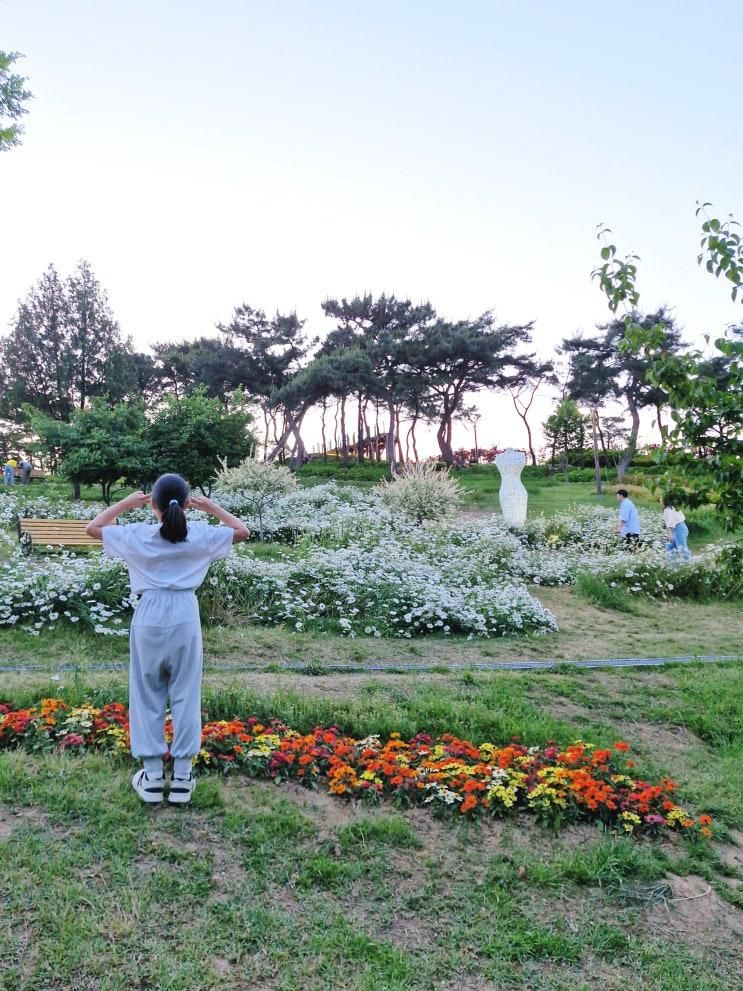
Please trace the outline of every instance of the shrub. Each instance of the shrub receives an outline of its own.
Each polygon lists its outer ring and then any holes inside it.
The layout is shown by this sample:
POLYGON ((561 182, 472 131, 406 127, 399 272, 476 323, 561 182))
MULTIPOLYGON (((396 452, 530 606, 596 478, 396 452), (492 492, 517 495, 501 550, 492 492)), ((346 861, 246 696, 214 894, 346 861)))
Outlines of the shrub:
POLYGON ((231 469, 220 459, 223 468, 217 474, 215 485, 219 492, 228 493, 232 498, 233 504, 238 503, 241 509, 258 518, 259 538, 262 543, 264 537, 263 520, 265 512, 282 497, 288 494, 297 487, 297 480, 288 468, 271 463, 264 462, 248 457, 231 469))
POLYGON ((433 465, 426 463, 407 465, 393 482, 383 480, 376 489, 385 505, 395 514, 420 524, 425 521, 444 520, 453 516, 461 504, 462 498, 462 488, 459 482, 450 475, 448 471, 440 471, 433 465))

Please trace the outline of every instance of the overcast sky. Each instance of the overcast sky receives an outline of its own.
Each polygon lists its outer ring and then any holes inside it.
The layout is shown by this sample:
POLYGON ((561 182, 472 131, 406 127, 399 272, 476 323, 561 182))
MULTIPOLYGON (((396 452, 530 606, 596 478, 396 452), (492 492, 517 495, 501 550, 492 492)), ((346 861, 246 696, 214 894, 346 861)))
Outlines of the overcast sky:
MULTIPOLYGON (((345 0, 0 0, 0 49, 21 51, 33 94, 23 146, 0 155, 0 333, 6 329, 20 299, 50 261, 64 274, 85 256, 104 285, 122 329, 142 348, 154 341, 207 334, 243 300, 269 311, 296 309, 314 332, 327 330, 319 303, 325 296, 386 291, 432 302, 445 317, 464 317, 492 308, 503 322, 536 320, 536 349, 547 356, 561 337, 607 318, 605 303, 589 273, 598 258, 593 228, 602 220, 612 227, 621 250, 638 252, 643 307, 671 304, 692 341, 739 317, 726 289, 697 267, 697 198, 743 217, 739 58, 743 43, 743 5, 715 0, 630 0, 619 5, 543 0, 378 0, 366 4, 345 0)), ((482 404, 489 421, 479 428, 483 444, 524 444, 521 425, 508 413, 509 400, 497 397, 482 404)))

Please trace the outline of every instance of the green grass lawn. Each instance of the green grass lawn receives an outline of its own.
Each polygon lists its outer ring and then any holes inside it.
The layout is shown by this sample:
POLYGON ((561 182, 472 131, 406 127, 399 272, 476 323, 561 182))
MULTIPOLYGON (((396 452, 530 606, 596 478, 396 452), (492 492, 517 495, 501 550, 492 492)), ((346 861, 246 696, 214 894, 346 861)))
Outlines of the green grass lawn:
MULTIPOLYGON (((685 665, 657 669, 577 670, 570 660, 619 656, 741 655, 743 619, 741 604, 633 601, 628 613, 602 607, 574 588, 533 590, 559 616, 559 634, 492 639, 351 640, 236 623, 205 628, 204 710, 209 719, 251 714, 277 717, 300 730, 331 723, 350 734, 450 732, 478 741, 505 742, 515 735, 532 744, 581 738, 602 744, 627 739, 641 775, 678 779, 682 804, 715 817, 715 839, 706 845, 676 837, 643 841, 608 835, 584 823, 554 833, 526 816, 474 824, 436 818, 425 809, 356 805, 293 785, 276 786, 239 777, 201 776, 192 808, 144 808, 129 787, 132 765, 115 756, 0 753, 0 861, 5 882, 0 893, 0 991, 240 991, 253 986, 270 991, 510 991, 701 991, 738 988, 743 972, 743 663, 685 665), (529 672, 479 672, 476 663, 523 658, 564 661, 558 668, 529 672)), ((0 630, 0 666, 27 665, 35 670, 0 670, 0 697, 28 703, 61 692, 73 699, 126 700, 127 640, 102 638, 70 626, 34 638, 11 628, 0 630)), ((550 512, 595 499, 590 484, 530 479, 530 512, 550 512)), ((497 479, 474 474, 465 479, 469 512, 497 511, 497 479)), ((712 514, 691 514, 692 539, 701 543, 721 536, 712 514)), ((266 545, 260 553, 275 557, 277 545, 266 545)))
MULTIPOLYGON (((0 936, 0 989, 12 991, 69 989, 199 991, 260 987, 288 991, 427 991, 432 988, 579 991, 641 987, 646 991, 729 991, 743 974, 743 798, 743 666, 720 666, 652 671, 561 671, 529 673, 307 677, 290 687, 283 676, 206 677, 205 708, 214 718, 249 711, 280 716, 301 729, 332 719, 348 732, 449 730, 481 739, 569 740, 579 736, 599 742, 628 739, 642 773, 672 775, 682 783, 682 800, 695 810, 711 811, 718 823, 716 840, 704 846, 678 838, 637 841, 576 824, 556 834, 525 817, 469 824, 434 818, 427 810, 347 804, 324 793, 236 778, 201 777, 191 809, 143 808, 129 787, 130 766, 103 755, 55 756, 0 752, 0 849, 4 871, 0 936)), ((72 692, 123 696, 124 677, 111 675, 105 689, 78 682, 72 692)), ((37 689, 6 688, 19 698, 37 689)))

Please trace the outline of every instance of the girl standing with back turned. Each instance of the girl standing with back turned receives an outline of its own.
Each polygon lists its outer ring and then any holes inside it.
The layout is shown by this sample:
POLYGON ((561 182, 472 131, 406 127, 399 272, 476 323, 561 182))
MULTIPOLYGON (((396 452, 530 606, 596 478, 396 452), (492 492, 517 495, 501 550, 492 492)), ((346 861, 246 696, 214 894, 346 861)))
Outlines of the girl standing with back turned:
POLYGON ((164 801, 163 755, 169 750, 164 736, 166 708, 169 700, 173 725, 173 740, 170 749, 174 764, 168 799, 172 804, 188 804, 195 786, 191 763, 201 747, 201 682, 203 653, 199 609, 195 591, 202 583, 212 561, 228 556, 232 544, 247 540, 250 532, 242 522, 208 498, 190 495, 186 480, 175 474, 160 475, 149 496, 137 491, 101 513, 85 528, 88 535, 102 539, 106 556, 124 559, 128 567, 132 592, 141 596, 132 619, 130 641, 129 713, 132 756, 141 760, 144 767, 135 773, 131 786, 146 804, 164 801), (115 525, 118 514, 141 507, 150 502, 158 523, 139 523, 123 526, 115 525), (187 522, 184 510, 189 506, 215 516, 224 526, 213 526, 203 522, 187 522))

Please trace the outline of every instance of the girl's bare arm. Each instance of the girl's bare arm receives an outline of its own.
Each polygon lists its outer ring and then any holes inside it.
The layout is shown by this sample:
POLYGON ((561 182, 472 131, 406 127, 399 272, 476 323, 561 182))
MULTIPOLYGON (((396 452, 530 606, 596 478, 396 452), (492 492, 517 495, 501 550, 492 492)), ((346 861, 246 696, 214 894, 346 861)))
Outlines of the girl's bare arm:
POLYGON ((246 541, 250 538, 250 531, 242 521, 212 500, 206 497, 191 495, 186 506, 194 508, 211 515, 233 530, 233 544, 246 541))
POLYGON ((103 528, 114 523, 119 515, 132 509, 144 507, 150 500, 150 496, 140 491, 132 493, 113 505, 108 507, 96 516, 86 527, 85 533, 101 541, 103 528))

